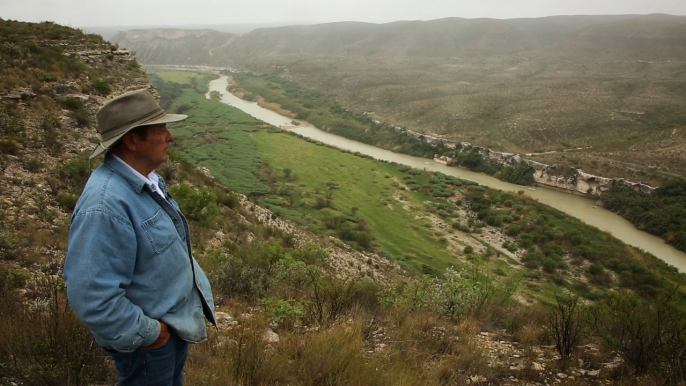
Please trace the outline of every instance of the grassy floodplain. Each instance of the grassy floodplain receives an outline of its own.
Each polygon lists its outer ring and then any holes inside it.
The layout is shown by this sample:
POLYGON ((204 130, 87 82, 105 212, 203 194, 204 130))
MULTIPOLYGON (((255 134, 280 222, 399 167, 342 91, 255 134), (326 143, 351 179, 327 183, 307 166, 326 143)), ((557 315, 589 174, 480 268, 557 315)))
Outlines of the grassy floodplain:
MULTIPOLYGON (((337 216, 360 217, 366 224, 379 247, 387 256, 400 260, 401 264, 416 269, 425 264, 438 271, 458 262, 439 241, 425 221, 416 219, 421 213, 423 206, 421 194, 409 195, 397 184, 403 177, 397 166, 360 157, 306 141, 287 134, 267 131, 250 133, 257 144, 257 150, 262 160, 272 166, 280 181, 281 190, 293 201, 292 207, 299 208, 296 216, 326 220, 337 216), (326 199, 327 192, 331 198, 331 204, 321 209, 315 209, 317 199, 326 199), (405 204, 393 199, 393 195, 402 195, 407 200, 405 204), (292 170, 289 177, 285 177, 284 170, 292 170)), ((279 213, 281 209, 267 201, 266 206, 279 213)), ((291 215, 291 220, 300 221, 291 215)))
MULTIPOLYGON (((601 298, 618 287, 632 289, 646 297, 653 297, 674 283, 684 285, 684 276, 655 257, 627 246, 615 238, 547 206, 535 202, 524 195, 491 190, 473 183, 437 173, 429 173, 350 154, 298 137, 257 121, 237 109, 207 98, 192 87, 186 87, 172 103, 170 111, 187 113, 191 117, 175 132, 179 153, 194 165, 207 167, 221 183, 238 192, 248 195, 277 214, 308 227, 317 233, 332 235, 360 250, 373 251, 398 263, 411 271, 440 275, 448 266, 461 267, 476 261, 495 276, 508 277, 521 274, 525 279, 522 291, 540 299, 553 299, 555 294, 567 289, 591 299, 601 298)), ((198 79, 189 81, 198 87, 207 81, 206 75, 198 74, 198 79)))

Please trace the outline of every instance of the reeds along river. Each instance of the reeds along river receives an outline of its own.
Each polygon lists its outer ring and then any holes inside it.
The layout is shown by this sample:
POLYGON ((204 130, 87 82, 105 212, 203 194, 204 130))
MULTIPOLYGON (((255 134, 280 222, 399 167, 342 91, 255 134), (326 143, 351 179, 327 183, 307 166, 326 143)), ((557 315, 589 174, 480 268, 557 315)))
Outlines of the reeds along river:
POLYGON ((609 233, 626 243, 635 246, 651 253, 686 274, 686 254, 672 247, 659 238, 637 229, 631 223, 619 216, 595 205, 593 200, 583 197, 543 188, 529 188, 504 182, 489 176, 454 167, 450 167, 422 158, 395 153, 334 135, 320 130, 310 124, 300 121, 300 126, 292 127, 292 119, 281 115, 273 111, 260 107, 256 103, 245 101, 233 95, 226 90, 227 77, 223 76, 210 82, 210 91, 216 91, 222 94, 222 102, 240 109, 258 119, 277 127, 288 127, 289 130, 307 137, 338 148, 367 155, 377 159, 442 173, 473 181, 488 187, 505 191, 515 191, 525 190, 527 195, 577 218, 586 223, 609 233))

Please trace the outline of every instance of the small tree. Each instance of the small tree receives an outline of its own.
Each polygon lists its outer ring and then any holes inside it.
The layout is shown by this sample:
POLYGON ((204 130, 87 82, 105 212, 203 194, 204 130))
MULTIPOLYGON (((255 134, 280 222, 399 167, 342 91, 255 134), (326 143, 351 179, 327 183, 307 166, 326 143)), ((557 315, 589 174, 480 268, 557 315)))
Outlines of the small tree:
POLYGON ((571 355, 574 348, 579 343, 581 329, 579 305, 579 296, 561 295, 563 296, 556 296, 556 305, 551 307, 548 313, 549 333, 551 337, 555 342, 556 348, 563 359, 568 359, 571 355))
POLYGON ((588 314, 589 326, 595 335, 602 340, 605 345, 619 354, 633 370, 637 376, 651 371, 664 378, 665 384, 682 380, 685 376, 686 353, 683 349, 686 339, 686 312, 680 304, 680 294, 677 288, 672 288, 651 301, 646 300, 632 294, 619 293, 609 296, 605 301, 590 308, 588 314))

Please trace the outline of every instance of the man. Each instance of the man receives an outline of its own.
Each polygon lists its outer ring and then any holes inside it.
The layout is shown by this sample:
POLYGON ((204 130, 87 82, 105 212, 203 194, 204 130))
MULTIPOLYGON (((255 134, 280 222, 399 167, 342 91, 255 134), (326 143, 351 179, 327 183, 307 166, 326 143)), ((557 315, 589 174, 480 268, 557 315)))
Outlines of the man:
POLYGON ((205 317, 216 325, 212 292, 206 276, 192 255, 188 225, 177 204, 168 193, 163 179, 153 171, 168 159, 168 149, 174 138, 165 124, 186 119, 186 115, 166 114, 147 90, 137 90, 123 94, 104 105, 96 114, 100 141, 91 155, 91 159, 106 151, 105 162, 92 173, 76 205, 70 226, 69 244, 64 270, 69 301, 78 318, 89 328, 97 342, 114 358, 121 385, 183 385, 183 369, 188 351, 188 344, 200 342, 207 338, 205 317))

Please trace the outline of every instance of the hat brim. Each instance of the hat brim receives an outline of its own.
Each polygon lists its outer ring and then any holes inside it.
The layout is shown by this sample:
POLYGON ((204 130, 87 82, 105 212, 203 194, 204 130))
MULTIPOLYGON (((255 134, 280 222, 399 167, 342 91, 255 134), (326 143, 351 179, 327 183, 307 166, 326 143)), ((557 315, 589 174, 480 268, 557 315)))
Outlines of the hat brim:
POLYGON ((92 159, 108 150, 115 144, 127 133, 136 127, 147 126, 177 122, 186 119, 188 116, 184 114, 167 114, 155 119, 134 125, 126 129, 120 134, 105 141, 103 141, 97 144, 89 158, 92 159))

